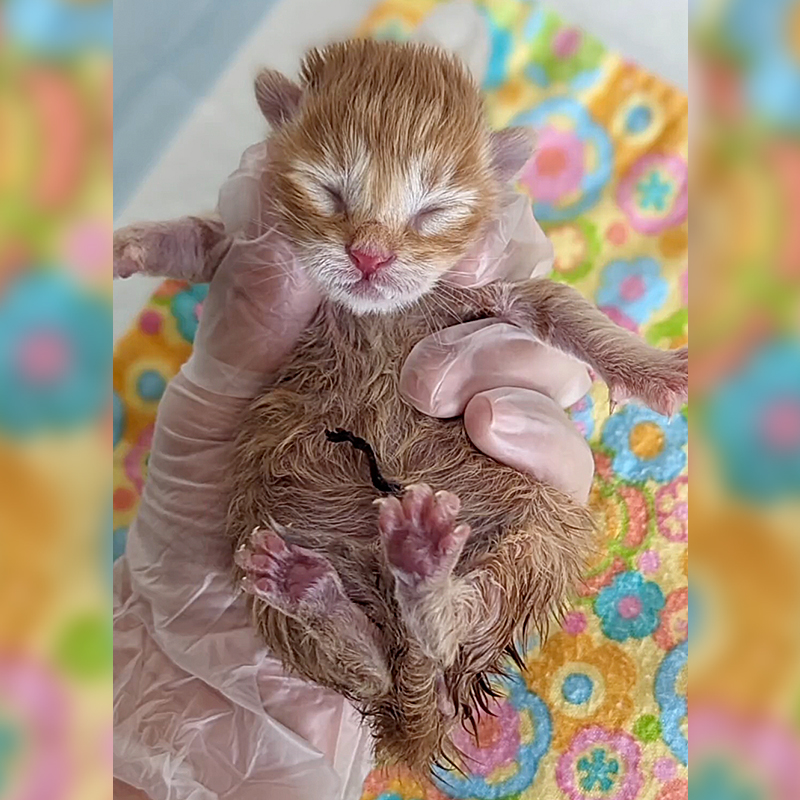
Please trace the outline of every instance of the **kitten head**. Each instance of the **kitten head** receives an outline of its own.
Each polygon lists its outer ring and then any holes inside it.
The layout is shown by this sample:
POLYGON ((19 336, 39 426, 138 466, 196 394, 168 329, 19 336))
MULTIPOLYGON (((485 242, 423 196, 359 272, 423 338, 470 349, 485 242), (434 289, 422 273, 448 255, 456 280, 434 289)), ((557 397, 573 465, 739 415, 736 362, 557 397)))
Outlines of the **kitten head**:
POLYGON ((263 71, 256 80, 256 95, 262 111, 275 130, 270 141, 270 196, 303 264, 328 296, 358 313, 391 311, 413 303, 467 252, 494 211, 499 186, 519 172, 532 151, 532 139, 524 128, 489 133, 480 92, 465 67, 456 58, 427 45, 351 41, 310 52, 302 64, 299 86, 274 71, 263 71))

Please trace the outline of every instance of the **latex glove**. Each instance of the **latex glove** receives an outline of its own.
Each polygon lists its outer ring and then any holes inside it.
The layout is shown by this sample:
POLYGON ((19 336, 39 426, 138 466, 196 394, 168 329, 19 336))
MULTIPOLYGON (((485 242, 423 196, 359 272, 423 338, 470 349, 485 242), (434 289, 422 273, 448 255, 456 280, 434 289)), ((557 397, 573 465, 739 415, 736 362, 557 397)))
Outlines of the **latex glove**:
MULTIPOLYGON (((191 359, 167 388, 159 407, 149 463, 149 473, 137 518, 129 530, 126 554, 114 566, 114 666, 115 778, 155 799, 170 798, 258 800, 279 796, 288 800, 357 798, 370 762, 370 737, 351 705, 337 694, 288 674, 256 635, 242 594, 233 586, 231 548, 224 534, 227 499, 226 479, 237 421, 254 394, 285 357, 316 309, 319 298, 275 233, 238 229, 224 191, 219 212, 231 227, 218 233, 220 239, 209 250, 219 257, 204 306, 191 359)), ((147 264, 158 260, 158 247, 140 254, 147 264)), ((146 231, 139 244, 156 242, 146 231)), ((239 183, 247 179, 240 172, 231 179, 239 183)), ((244 170, 259 167, 245 159, 244 170)))
MULTIPOLYGON (((401 372, 400 389, 406 399, 421 412, 443 419, 463 415, 466 432, 476 447, 497 460, 554 485, 582 504, 587 501, 594 473, 594 460, 589 446, 563 410, 579 400, 590 388, 592 379, 586 366, 544 345, 519 328, 497 320, 483 320, 461 324, 429 336, 414 347, 401 372)), ((509 190, 502 199, 502 212, 479 247, 448 274, 448 281, 464 286, 480 286, 498 279, 514 281, 547 274, 552 267, 553 249, 533 217, 529 200, 509 190)))

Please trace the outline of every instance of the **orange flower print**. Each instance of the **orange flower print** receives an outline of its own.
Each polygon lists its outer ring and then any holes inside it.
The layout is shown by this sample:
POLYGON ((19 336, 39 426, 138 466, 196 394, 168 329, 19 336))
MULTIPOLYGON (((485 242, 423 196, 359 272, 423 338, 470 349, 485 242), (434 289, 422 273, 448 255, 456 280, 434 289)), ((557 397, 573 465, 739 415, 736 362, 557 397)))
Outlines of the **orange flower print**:
POLYGON ((620 728, 631 716, 634 706, 631 695, 636 679, 636 666, 622 649, 608 641, 596 646, 589 634, 573 636, 560 632, 550 638, 536 657, 529 659, 525 678, 529 688, 547 703, 551 711, 553 728, 552 746, 554 750, 563 750, 577 732, 588 725, 599 725, 612 729, 620 728))

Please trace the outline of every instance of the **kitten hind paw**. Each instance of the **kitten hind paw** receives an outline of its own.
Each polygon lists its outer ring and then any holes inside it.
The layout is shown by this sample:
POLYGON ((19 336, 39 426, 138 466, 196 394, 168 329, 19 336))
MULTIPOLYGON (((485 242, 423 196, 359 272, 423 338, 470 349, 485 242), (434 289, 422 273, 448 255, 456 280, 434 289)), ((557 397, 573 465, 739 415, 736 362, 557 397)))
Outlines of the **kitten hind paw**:
POLYGON ((238 549, 234 557, 235 562, 245 573, 240 583, 245 591, 256 596, 289 615, 307 617, 326 613, 342 602, 349 603, 336 570, 325 556, 311 550, 286 543, 277 533, 268 529, 256 528, 251 535, 249 542, 238 549))
POLYGON ((425 484, 408 486, 401 501, 391 496, 376 502, 380 505, 379 529, 388 563, 396 577, 404 583, 414 585, 448 576, 455 566, 470 532, 469 525, 455 525, 460 506, 459 498, 454 494, 442 491, 435 493, 425 484))

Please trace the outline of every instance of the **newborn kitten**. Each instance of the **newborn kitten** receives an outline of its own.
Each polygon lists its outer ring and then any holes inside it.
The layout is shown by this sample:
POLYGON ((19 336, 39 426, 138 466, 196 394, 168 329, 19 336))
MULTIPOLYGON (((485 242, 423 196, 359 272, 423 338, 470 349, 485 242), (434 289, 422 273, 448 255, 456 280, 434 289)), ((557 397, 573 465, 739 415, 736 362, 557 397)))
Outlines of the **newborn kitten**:
MULTIPOLYGON (((688 352, 659 351, 618 327, 570 287, 543 280, 465 290, 441 279, 475 246, 497 209, 499 190, 519 172, 533 149, 526 130, 488 131, 479 89, 459 61, 429 46, 353 41, 310 52, 303 64, 299 86, 273 71, 262 72, 255 83, 258 103, 274 130, 268 141, 269 169, 263 180, 264 227, 277 223, 327 298, 286 364, 242 419, 233 471, 228 533, 234 541, 237 578, 251 595, 255 624, 290 669, 346 695, 362 710, 374 732, 379 763, 402 762, 422 774, 457 755, 449 734, 455 724, 471 723, 493 694, 488 678, 502 670, 529 626, 544 634, 579 579, 594 536, 589 512, 566 494, 494 461, 471 445, 460 419, 436 420, 415 411, 398 396, 399 371, 414 345, 430 333, 465 321, 496 316, 524 328, 540 340, 588 364, 609 385, 612 399, 638 398, 665 415, 677 411, 688 393, 688 352), (372 444, 385 478, 406 488, 400 499, 382 494, 372 483, 366 456, 346 444, 330 443, 324 433, 341 427, 372 444)), ((154 271, 155 253, 171 251, 176 270, 209 278, 227 244, 218 221, 190 219, 167 225, 128 229, 115 237, 115 273, 154 271)))
POLYGON ((530 330, 537 338, 586 362, 608 382, 615 398, 638 397, 665 414, 676 411, 687 393, 687 352, 658 352, 617 326, 570 288, 544 280, 469 290, 439 282, 477 240, 495 211, 500 187, 517 173, 532 152, 526 130, 488 131, 479 90, 461 63, 439 51, 421 46, 354 41, 311 52, 303 63, 299 87, 275 72, 262 72, 255 85, 259 105, 275 130, 269 142, 270 170, 263 189, 304 266, 328 298, 288 363, 242 421, 229 519, 241 581, 252 595, 255 620, 266 639, 291 668, 348 696, 365 714, 375 731, 378 761, 403 762, 421 772, 455 755, 448 733, 454 723, 468 721, 490 701, 489 675, 499 672, 529 622, 542 633, 578 580, 593 537, 588 511, 554 488, 493 461, 471 446, 461 421, 430 419, 405 404, 398 394, 399 369, 415 344, 430 333, 467 320, 496 316, 530 330), (402 500, 377 497, 364 455, 346 445, 329 443, 325 430, 346 428, 371 443, 386 477, 406 487, 402 500))

